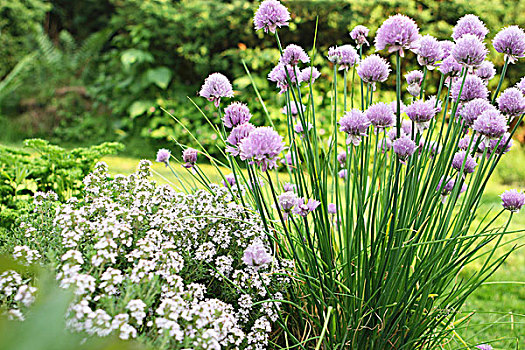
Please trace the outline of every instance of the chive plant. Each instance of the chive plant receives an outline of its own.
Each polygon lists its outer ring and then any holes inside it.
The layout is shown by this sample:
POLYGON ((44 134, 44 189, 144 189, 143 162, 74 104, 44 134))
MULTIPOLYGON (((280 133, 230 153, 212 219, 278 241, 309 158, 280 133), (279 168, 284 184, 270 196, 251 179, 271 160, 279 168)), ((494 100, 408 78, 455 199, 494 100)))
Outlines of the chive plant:
MULTIPOLYGON (((295 268, 290 272, 296 283, 283 302, 289 309, 279 317, 275 348, 298 349, 445 349, 451 336, 457 336, 462 348, 471 347, 453 330, 468 319, 457 317, 466 298, 502 264, 514 247, 501 254, 499 250, 513 213, 522 207, 525 195, 518 191, 505 193, 502 211, 490 215, 478 211, 486 185, 500 159, 512 146, 512 137, 525 112, 525 97, 519 87, 498 97, 508 66, 525 54, 525 33, 518 27, 505 28, 494 39, 495 50, 505 54, 505 62, 495 94, 490 95, 486 83, 494 76, 477 70, 486 63, 485 26, 476 16, 468 15, 458 21, 453 34, 454 41, 439 41, 429 35, 421 37, 416 22, 402 14, 387 19, 377 31, 374 46, 393 60, 394 77, 389 62, 378 54, 365 56, 363 50, 368 44, 368 28, 359 25, 350 33, 358 50, 349 45, 331 48, 327 56, 333 68, 330 138, 321 137, 315 102, 315 80, 324 78, 312 64, 316 55, 315 40, 310 55, 294 43, 283 48, 277 29, 287 26, 291 14, 278 0, 266 0, 259 6, 254 19, 255 27, 273 35, 282 57, 267 77, 278 86, 285 103, 287 134, 284 138, 272 127, 251 125, 248 107, 234 101, 223 118, 221 98, 232 97, 231 86, 226 77, 216 72, 207 79, 200 93, 214 103, 223 124, 215 127, 226 162, 211 158, 203 146, 198 150, 220 171, 220 165, 231 169, 232 175, 220 174, 237 201, 259 214, 274 240, 274 253, 294 260, 295 268), (412 59, 413 52, 423 71, 407 74, 409 99, 403 100, 402 61, 412 59), (395 79, 395 101, 377 101, 379 86, 388 79, 395 79), (431 75, 440 78, 436 96, 426 96, 431 75), (506 208, 512 212, 504 228, 493 225, 506 208), (482 267, 468 275, 460 272, 475 260, 482 267), (286 174, 278 170, 283 163, 286 174), (341 70, 344 87, 340 89, 341 70)), ((185 150, 185 155, 192 154, 191 167, 196 180, 206 187, 207 180, 196 162, 196 152, 185 150)), ((271 126, 273 121, 252 79, 253 85, 271 126)))

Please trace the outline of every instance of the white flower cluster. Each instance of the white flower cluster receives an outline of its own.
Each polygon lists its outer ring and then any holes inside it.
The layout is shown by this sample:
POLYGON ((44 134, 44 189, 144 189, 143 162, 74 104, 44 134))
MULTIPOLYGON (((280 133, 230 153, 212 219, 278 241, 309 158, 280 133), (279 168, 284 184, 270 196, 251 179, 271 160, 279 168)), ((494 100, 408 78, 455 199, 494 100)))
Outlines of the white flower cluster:
MULTIPOLYGON (((84 179, 85 197, 56 205, 56 212, 48 213, 49 219, 47 225, 40 220, 45 213, 39 207, 55 199, 40 193, 34 223, 29 220, 22 227, 26 245, 15 248, 14 255, 28 263, 33 262, 50 249, 56 252, 57 260, 49 262, 56 268, 58 281, 63 288, 74 288, 76 298, 69 310, 67 325, 74 330, 100 336, 116 333, 123 339, 138 337, 157 347, 175 349, 267 349, 272 322, 278 318, 280 303, 263 301, 283 299, 282 293, 289 281, 286 272, 291 263, 271 258, 269 263, 258 266, 249 266, 242 260, 244 251, 254 242, 262 244, 267 252, 273 251, 259 218, 233 202, 230 192, 226 187, 212 186, 212 193, 202 190, 190 195, 178 193, 168 186, 157 186, 149 178, 149 161, 141 161, 137 171, 129 176, 117 176, 112 180, 104 163, 97 164, 94 171, 84 179)), ((0 282, 0 293, 14 293, 22 285, 21 276, 6 276, 0 282)), ((30 303, 31 299, 27 286, 19 300, 23 303, 30 303)))

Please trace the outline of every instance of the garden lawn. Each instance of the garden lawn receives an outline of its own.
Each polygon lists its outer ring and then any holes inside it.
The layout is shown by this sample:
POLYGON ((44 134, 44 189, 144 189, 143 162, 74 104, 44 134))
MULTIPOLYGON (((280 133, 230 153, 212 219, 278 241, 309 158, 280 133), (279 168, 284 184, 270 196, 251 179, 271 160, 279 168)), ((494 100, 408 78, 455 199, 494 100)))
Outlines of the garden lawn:
MULTIPOLYGON (((458 331, 459 335, 472 343, 490 342, 497 349, 523 349, 525 345, 525 249, 518 249, 507 260, 494 275, 471 296, 464 307, 464 312, 475 312, 471 320, 458 331)), ((501 202, 499 196, 508 186, 501 184, 495 174, 489 183, 485 192, 480 213, 485 214, 487 210, 492 210, 494 215, 501 209, 501 202)), ((109 156, 102 159, 108 164, 110 173, 128 175, 134 172, 138 163, 138 159, 125 157, 109 156)), ((153 162, 152 168, 154 180, 162 184, 168 183, 176 187, 180 186, 178 180, 164 164, 153 162)), ((503 240, 508 243, 502 247, 501 253, 515 246, 519 247, 525 244, 525 232, 508 234, 503 240)), ((214 167, 208 164, 198 165, 212 182, 220 182, 222 178, 214 167)), ((525 211, 514 215, 509 231, 525 229, 525 211)), ((192 178, 188 171, 177 164, 172 164, 172 168, 180 178, 192 183, 192 178)), ((493 226, 501 226, 506 224, 508 217, 508 212, 504 212, 495 222, 493 226)), ((462 347, 461 342, 458 338, 452 348, 462 347)), ((229 174, 229 169, 221 168, 224 175, 229 174)), ((474 264, 468 269, 477 269, 474 264)), ((287 175, 278 175, 287 178, 287 175)))

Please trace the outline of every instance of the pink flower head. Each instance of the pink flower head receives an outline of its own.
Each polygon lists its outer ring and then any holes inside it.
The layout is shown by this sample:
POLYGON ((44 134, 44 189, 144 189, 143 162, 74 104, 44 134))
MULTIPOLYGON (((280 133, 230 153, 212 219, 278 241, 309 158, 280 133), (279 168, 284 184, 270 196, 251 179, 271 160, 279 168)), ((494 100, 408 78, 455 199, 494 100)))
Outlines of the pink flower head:
POLYGON ((402 164, 406 164, 406 160, 414 153, 417 148, 417 146, 413 140, 406 135, 402 135, 401 137, 393 141, 392 147, 394 151, 400 160, 402 164))
MULTIPOLYGON (((299 111, 295 102, 293 100, 290 104, 290 114, 295 117, 298 113, 299 111)), ((285 105, 281 110, 283 114, 287 114, 288 110, 288 105, 285 105)), ((302 104, 301 105, 301 111, 304 113, 306 110, 306 106, 302 104)))
POLYGON ((390 64, 383 58, 378 55, 373 54, 363 59, 357 67, 357 73, 362 80, 366 83, 373 84, 374 88, 376 82, 382 82, 386 81, 389 75, 390 71, 390 64))
POLYGON ((421 90, 421 86, 423 78, 424 75, 422 71, 418 70, 414 70, 409 72, 405 75, 408 85, 407 90, 410 94, 411 95, 415 97, 419 96, 421 90))
POLYGON ((520 58, 525 57, 525 32, 519 27, 514 25, 505 28, 498 32, 494 38, 493 43, 494 47, 497 52, 504 53, 506 58, 508 58, 510 63, 514 63, 520 58))
POLYGON ((261 166, 261 170, 264 172, 277 166, 276 160, 279 155, 284 149, 285 144, 284 144, 283 139, 272 127, 257 127, 245 138, 240 143, 239 147, 241 160, 249 160, 253 163, 261 166))
POLYGON ((357 147, 361 141, 361 136, 365 136, 367 130, 371 123, 363 112, 357 109, 353 109, 345 113, 339 121, 340 128, 339 130, 348 134, 347 144, 353 143, 357 147))
POLYGON ((198 151, 192 148, 188 148, 183 151, 182 159, 186 163, 182 165, 186 168, 192 168, 194 167, 197 160, 198 152, 198 151))
POLYGON ((485 60, 480 66, 475 69, 474 74, 481 78, 485 83, 486 83, 494 77, 496 73, 496 70, 493 63, 489 61, 485 60))
POLYGON ((227 107, 224 111, 223 121, 225 128, 233 128, 239 125, 249 122, 252 116, 249 109, 246 104, 238 102, 234 102, 227 107))
POLYGON ((478 37, 471 34, 465 34, 457 40, 451 54, 457 62, 465 66, 470 67, 476 67, 482 64, 485 59, 488 52, 484 44, 478 37))
POLYGON ((171 153, 169 150, 165 149, 159 149, 157 153, 156 160, 157 162, 164 163, 166 166, 167 167, 169 163, 169 158, 170 160, 171 153))
POLYGON ((312 66, 313 67, 307 67, 301 70, 299 78, 301 79, 299 80, 303 82, 310 83, 311 81, 312 84, 319 78, 321 74, 317 68, 312 66))
POLYGON ((441 40, 440 43, 442 50, 443 54, 441 58, 442 59, 449 56, 455 44, 452 41, 448 40, 441 40))
POLYGON ((500 196, 502 200, 502 204, 503 208, 512 212, 517 213, 525 204, 525 193, 519 192, 515 189, 511 189, 506 191, 500 196))
POLYGON ((514 87, 505 89, 502 94, 498 97, 497 101, 500 111, 505 115, 511 117, 519 116, 525 112, 525 97, 518 88, 514 87))
POLYGON ((426 35, 421 37, 415 44, 416 48, 414 51, 417 55, 418 63, 422 66, 426 66, 430 70, 434 69, 437 61, 441 60, 443 56, 443 52, 442 45, 436 38, 430 35, 426 35))
POLYGON ((315 210, 320 204, 320 202, 316 200, 311 198, 309 199, 302 197, 304 198, 298 198, 296 204, 295 208, 293 210, 294 213, 303 217, 305 217, 311 212, 315 210))
POLYGON ((477 98, 468 102, 463 105, 459 112, 459 116, 464 120, 466 127, 471 126, 474 122, 484 111, 489 110, 496 110, 496 108, 487 100, 483 98, 477 98))
POLYGON ((356 43, 357 48, 359 48, 366 43, 368 45, 367 37, 369 33, 369 29, 366 27, 362 25, 356 25, 358 26, 354 27, 350 33, 350 37, 357 42, 356 43))
POLYGON ((447 56, 447 58, 446 56, 440 64, 438 69, 442 74, 450 76, 459 76, 462 68, 461 64, 458 63, 455 58, 451 55, 447 56))
POLYGON ((417 130, 421 133, 427 128, 428 128, 430 120, 436 116, 437 110, 435 106, 435 99, 431 99, 425 100, 418 99, 416 100, 406 108, 406 113, 411 120, 416 123, 417 130))
POLYGON ((488 95, 488 90, 482 79, 475 75, 469 74, 466 78, 462 91, 461 88, 462 84, 462 79, 458 79, 452 84, 451 91, 451 98, 455 101, 458 97, 461 89, 461 93, 460 102, 467 102, 472 100, 478 98, 486 99, 488 95))
POLYGON ((366 117, 375 128, 379 133, 379 131, 392 126, 394 123, 394 117, 395 119, 394 113, 388 104, 381 102, 370 105, 370 106, 365 113, 366 117))
POLYGON ((241 141, 247 137, 256 127, 249 123, 245 123, 237 126, 233 128, 230 134, 226 140, 229 145, 226 148, 226 152, 230 153, 234 157, 239 155, 239 149, 238 147, 241 141))
POLYGON ((474 172, 475 168, 476 168, 477 164, 473 157, 465 151, 461 150, 456 153, 453 158, 452 163, 452 167, 458 171, 460 171, 464 163, 464 173, 467 174, 474 172))
POLYGON ((453 30, 452 38, 456 41, 465 35, 468 34, 475 36, 480 40, 483 40, 489 31, 486 27, 484 23, 476 16, 472 14, 467 14, 459 19, 456 25, 453 30))
POLYGON ((328 53, 328 60, 336 64, 340 65, 339 69, 341 70, 345 69, 347 70, 355 65, 359 60, 359 56, 356 50, 350 45, 345 45, 341 46, 335 47, 330 47, 328 53))
POLYGON ((266 33, 270 32, 275 34, 277 27, 287 26, 289 25, 288 21, 290 20, 290 14, 286 7, 276 0, 264 0, 260 5, 254 16, 254 25, 256 30, 264 29, 265 34, 266 33))
POLYGON ((494 109, 488 109, 481 114, 474 122, 472 126, 473 130, 474 130, 484 136, 489 140, 501 137, 508 129, 507 120, 500 112, 494 109))
POLYGON ((412 49, 415 47, 415 43, 419 38, 419 28, 414 20, 402 14, 398 14, 388 18, 377 31, 375 41, 376 50, 382 50, 387 48, 389 52, 394 52, 399 51, 402 57, 404 54, 404 49, 412 49))
POLYGON ((280 94, 288 90, 288 77, 292 84, 301 84, 301 77, 300 75, 301 71, 289 65, 284 65, 280 63, 273 68, 268 75, 268 80, 276 83, 278 88, 280 89, 280 94))
POLYGON ((220 99, 224 97, 230 97, 230 98, 234 96, 232 86, 229 81, 225 76, 220 73, 213 73, 205 79, 204 84, 203 84, 199 93, 201 97, 203 97, 214 103, 215 106, 218 107, 220 103, 220 99))
POLYGON ((289 44, 283 51, 282 55, 280 59, 280 63, 284 65, 291 65, 293 66, 298 65, 299 62, 306 63, 311 62, 309 57, 304 50, 304 49, 299 46, 294 44, 289 44))

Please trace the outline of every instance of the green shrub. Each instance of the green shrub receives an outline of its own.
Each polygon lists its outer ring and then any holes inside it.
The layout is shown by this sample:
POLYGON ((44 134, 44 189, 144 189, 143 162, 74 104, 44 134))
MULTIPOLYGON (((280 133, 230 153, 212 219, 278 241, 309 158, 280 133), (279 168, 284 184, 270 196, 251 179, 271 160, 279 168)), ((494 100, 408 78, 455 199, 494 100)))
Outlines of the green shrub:
POLYGON ((123 149, 123 145, 116 143, 105 143, 87 148, 78 148, 67 150, 41 139, 32 139, 24 141, 25 147, 30 150, 21 150, 0 145, 0 232, 0 236, 6 234, 7 229, 11 228, 22 213, 26 211, 27 205, 37 191, 54 191, 61 201, 79 194, 82 184, 82 180, 93 168, 96 162, 103 156, 115 153, 123 149))

